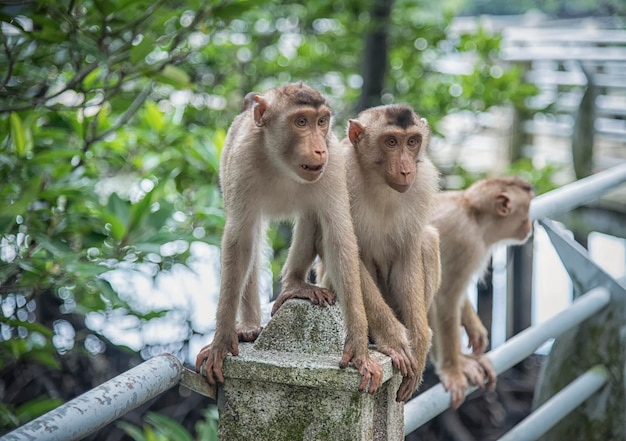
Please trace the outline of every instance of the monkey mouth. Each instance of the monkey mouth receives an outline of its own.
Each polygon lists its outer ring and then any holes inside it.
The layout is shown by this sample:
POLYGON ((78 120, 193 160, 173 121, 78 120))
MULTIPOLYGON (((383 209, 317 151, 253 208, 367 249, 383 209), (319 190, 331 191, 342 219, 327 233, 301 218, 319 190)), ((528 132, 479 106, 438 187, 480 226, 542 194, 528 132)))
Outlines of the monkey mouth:
POLYGON ((412 183, 405 184, 399 183, 388 183, 389 186, 394 190, 400 193, 404 193, 410 188, 412 183))
POLYGON ((308 172, 314 173, 318 173, 322 171, 323 169, 323 164, 319 165, 313 165, 301 164, 300 167, 304 170, 308 172))
POLYGON ((315 165, 307 164, 300 164, 298 175, 304 180, 308 182, 314 182, 318 180, 321 176, 324 170, 324 164, 315 165))

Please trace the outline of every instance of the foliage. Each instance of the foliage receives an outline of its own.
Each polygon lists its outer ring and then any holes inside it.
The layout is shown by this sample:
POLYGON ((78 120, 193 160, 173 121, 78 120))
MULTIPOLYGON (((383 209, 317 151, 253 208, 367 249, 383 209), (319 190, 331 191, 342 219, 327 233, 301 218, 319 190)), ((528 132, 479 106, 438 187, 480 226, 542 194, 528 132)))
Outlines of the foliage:
MULTIPOLYGON (((187 441, 194 441, 193 436, 181 425, 172 419, 156 413, 150 412, 146 416, 146 424, 143 428, 143 432, 134 425, 124 422, 117 423, 124 431, 136 441, 166 441, 170 440, 187 441)), ((205 410, 203 419, 196 424, 197 441, 218 441, 217 426, 217 409, 214 405, 205 410)))
MULTIPOLYGON (((0 89, 0 245, 0 298, 2 309, 0 343, 0 431, 7 431, 61 400, 67 400, 132 365, 130 349, 113 345, 97 323, 121 323, 120 330, 145 327, 171 314, 165 309, 150 310, 112 288, 109 275, 116 271, 153 280, 193 258, 192 242, 219 245, 224 219, 218 184, 219 156, 229 122, 239 110, 244 93, 302 79, 328 95, 336 113, 340 133, 358 97, 362 80, 360 56, 370 24, 368 0, 323 0, 305 5, 277 0, 187 0, 38 0, 29 2, 6 2, 0 5, 1 38, 0 89)), ((408 0, 396 0, 389 29, 389 67, 381 102, 407 102, 428 118, 435 129, 440 118, 457 109, 483 110, 494 104, 510 102, 520 105, 535 91, 523 85, 520 71, 500 64, 496 57, 500 38, 480 30, 473 36, 453 35, 449 29, 450 1, 434 6, 408 0), (463 58, 469 68, 462 72, 442 70, 440 61, 447 57, 463 58)), ((185 358, 188 340, 196 333, 189 311, 179 311, 176 320, 186 329, 178 342, 158 347, 185 358)), ((152 415, 142 436, 171 436, 174 422, 152 415)), ((270 234, 278 256, 273 263, 276 274, 288 241, 279 228, 270 234)), ((195 431, 209 439, 210 429, 203 425, 195 431)), ((141 434, 125 425, 128 434, 141 434)))

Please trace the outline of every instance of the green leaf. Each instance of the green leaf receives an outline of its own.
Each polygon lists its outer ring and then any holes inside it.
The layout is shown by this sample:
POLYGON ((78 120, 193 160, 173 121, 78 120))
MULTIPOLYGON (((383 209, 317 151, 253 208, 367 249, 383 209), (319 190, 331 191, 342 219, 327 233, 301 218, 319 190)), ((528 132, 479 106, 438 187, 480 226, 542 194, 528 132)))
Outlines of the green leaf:
POLYGON ((0 216, 0 234, 4 234, 8 232, 10 229, 15 223, 15 218, 12 216, 0 216))
POLYGON ((55 369, 60 370, 61 366, 60 362, 56 359, 54 353, 50 352, 53 350, 53 346, 49 346, 39 349, 35 349, 25 354, 25 358, 32 359, 45 366, 55 369))
POLYGON ((122 240, 126 235, 130 217, 130 204, 119 197, 117 193, 112 193, 109 198, 107 205, 107 211, 104 215, 106 221, 110 223, 111 227, 111 233, 116 240, 122 240))
POLYGON ((133 64, 142 63, 147 55, 153 50, 155 39, 154 37, 144 35, 142 41, 138 44, 132 47, 130 55, 131 60, 133 64))
POLYGON ((35 31, 31 33, 35 38, 51 43, 61 43, 65 41, 67 37, 66 33, 62 32, 59 28, 59 23, 54 23, 54 25, 48 25, 44 27, 41 31, 35 31))
POLYGON ((120 299, 117 293, 112 287, 109 282, 101 278, 97 278, 96 282, 102 298, 106 300, 112 308, 123 308, 130 309, 127 303, 120 299))
POLYGON ((155 428, 166 436, 166 439, 170 439, 180 441, 194 441, 192 437, 186 429, 174 420, 158 413, 150 412, 146 415, 146 420, 152 424, 155 428))
POLYGON ((63 401, 59 399, 52 399, 45 396, 41 396, 29 401, 17 408, 16 414, 22 423, 29 421, 49 411, 54 409, 63 404, 63 401))
POLYGON ((23 125, 21 119, 17 113, 11 111, 10 118, 10 129, 11 137, 15 150, 18 156, 23 157, 27 156, 28 151, 27 140, 27 135, 23 125))
POLYGON ((5 323, 12 327, 16 327, 20 326, 32 332, 38 332, 46 336, 50 337, 54 334, 52 330, 43 325, 39 323, 34 323, 13 319, 5 319, 5 323))
POLYGON ((218 441, 218 427, 217 429, 218 414, 217 407, 213 405, 207 408, 204 413, 204 418, 197 423, 195 427, 198 439, 204 441, 218 441))
POLYGON ((177 87, 184 88, 190 86, 190 79, 187 73, 181 69, 170 64, 168 64, 159 72, 155 75, 156 79, 164 83, 172 85, 177 87))
POLYGON ((102 67, 98 67, 94 69, 83 79, 83 84, 87 89, 94 88, 98 85, 97 82, 104 73, 102 67))
POLYGON ((146 104, 145 113, 145 117, 146 121, 150 127, 154 128, 157 132, 161 132, 164 126, 164 120, 162 112, 158 108, 157 104, 152 101, 148 101, 146 104))
POLYGON ((129 234, 140 233, 147 219, 148 219, 152 216, 151 207, 154 200, 159 193, 163 188, 167 180, 163 179, 137 203, 131 206, 130 211, 130 218, 128 226, 129 234))
POLYGON ((117 427, 127 433, 130 437, 136 441, 146 441, 146 436, 142 432, 142 431, 135 426, 129 423, 121 421, 116 423, 117 427))
POLYGON ((34 232, 33 237, 35 238, 35 242, 54 256, 58 258, 67 254, 71 252, 71 250, 68 245, 68 244, 42 234, 39 234, 39 232, 34 232))
POLYGON ((216 148, 217 152, 218 159, 221 155, 222 150, 225 142, 227 132, 222 128, 218 128, 215 132, 213 138, 213 143, 216 148))
POLYGON ((0 403, 0 426, 3 430, 17 428, 20 424, 19 420, 12 411, 13 406, 0 403))

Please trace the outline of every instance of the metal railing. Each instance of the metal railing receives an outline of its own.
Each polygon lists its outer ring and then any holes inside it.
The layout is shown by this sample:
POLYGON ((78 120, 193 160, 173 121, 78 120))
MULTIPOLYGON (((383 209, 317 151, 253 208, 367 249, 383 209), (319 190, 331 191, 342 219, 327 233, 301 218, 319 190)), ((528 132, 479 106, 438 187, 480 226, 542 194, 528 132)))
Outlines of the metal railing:
MULTIPOLYGON (((612 285, 618 293, 613 293, 605 287, 590 288, 587 293, 575 300, 571 306, 546 322, 526 329, 485 355, 491 360, 498 375, 525 359, 549 339, 557 337, 598 313, 609 305, 612 295, 626 295, 626 291, 616 282, 612 285)), ((597 366, 581 376, 543 405, 537 409, 526 419, 504 436, 502 440, 529 440, 536 439, 552 427, 579 405, 600 389, 607 382, 608 372, 604 366, 597 366)), ((533 198, 529 212, 533 221, 563 214, 577 207, 595 200, 620 184, 626 182, 626 163, 533 198)), ((449 408, 450 394, 444 390, 442 384, 437 384, 407 403, 404 412, 405 424, 404 433, 407 435, 449 408)), ((560 234, 549 220, 539 222, 553 238, 560 234)), ((475 392, 477 387, 469 387, 465 395, 475 392)), ((589 261, 588 266, 594 271, 595 265, 589 261)), ((561 241, 561 248, 569 246, 561 241)), ((590 271, 579 266, 580 271, 590 271)), ((590 276, 586 279, 594 279, 590 276)))
POLYGON ((500 441, 529 441, 536 440, 595 393, 607 383, 609 376, 609 371, 603 366, 599 365, 592 368, 580 376, 566 387, 556 394, 529 416, 500 438, 500 441))
MULTIPOLYGON (((597 288, 576 300, 569 308, 558 314, 549 321, 527 329, 508 340, 505 344, 486 354, 493 364, 495 371, 499 375, 534 353, 534 351, 551 338, 555 338, 598 312, 608 305, 610 298, 610 293, 605 288, 597 288)), ((405 435, 410 433, 449 408, 450 396, 444 389, 442 384, 438 384, 408 402, 405 406, 404 414, 405 420, 405 435)), ((467 389, 467 394, 474 392, 478 388, 474 386, 467 389)))
MULTIPOLYGON (((95 431, 177 384, 181 384, 204 395, 215 398, 215 389, 209 387, 202 377, 185 368, 176 357, 167 354, 155 357, 118 376, 38 418, 1 437, 0 441, 19 441, 26 440, 49 441, 79 439, 95 431)), ((598 287, 589 290, 569 307, 547 322, 530 328, 513 337, 506 343, 487 354, 499 375, 531 354, 546 341, 581 323, 605 308, 611 300, 611 291, 605 287, 598 287)), ((602 366, 594 366, 545 403, 501 439, 508 440, 535 439, 606 384, 608 376, 607 369, 602 366)), ((626 181, 626 163, 535 198, 531 205, 531 215, 533 219, 555 216, 596 199, 617 185, 626 181)), ((449 407, 450 397, 439 383, 405 405, 405 434, 410 433, 449 407)), ((616 283, 617 290, 626 297, 626 292, 616 283)), ((544 222, 544 227, 552 229, 550 223, 544 222)), ((468 394, 477 389, 469 388, 468 394)))
POLYGON ((184 367, 177 357, 170 354, 164 354, 148 360, 49 412, 29 422, 15 430, 1 437, 0 441, 64 441, 81 439, 119 418, 139 406, 180 383, 202 394, 215 398, 215 391, 201 378, 184 367))

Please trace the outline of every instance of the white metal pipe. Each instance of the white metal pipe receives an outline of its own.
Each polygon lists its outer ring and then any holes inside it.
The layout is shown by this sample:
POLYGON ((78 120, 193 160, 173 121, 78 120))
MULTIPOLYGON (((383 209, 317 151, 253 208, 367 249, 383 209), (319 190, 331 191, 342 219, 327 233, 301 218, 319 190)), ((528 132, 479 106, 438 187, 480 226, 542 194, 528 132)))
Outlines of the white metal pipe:
POLYGON ((598 198, 620 184, 626 182, 626 163, 624 163, 582 179, 536 197, 532 200, 530 208, 530 216, 533 220, 553 217, 557 215, 565 213, 577 207, 588 203, 598 198))
POLYGON ((64 441, 80 439, 99 429, 152 398, 178 384, 183 372, 182 363, 172 354, 165 354, 153 358, 137 366, 24 425, 0 438, 0 441, 64 441))
POLYGON ((543 435, 577 407, 589 398, 608 382, 609 374, 608 370, 600 365, 594 367, 579 377, 548 400, 503 436, 498 441, 534 441, 543 435))
MULTIPOLYGON (((606 288, 600 287, 592 290, 575 300, 570 307, 543 323, 527 329, 508 340, 505 344, 489 352, 487 356, 492 362, 495 370, 498 375, 525 359, 550 338, 554 338, 584 321, 606 307, 610 300, 610 293, 606 288)), ((447 409, 450 403, 450 396, 440 383, 406 403, 404 410, 404 418, 405 422, 404 433, 407 435, 447 409)), ((467 389, 466 395, 475 391, 477 387, 471 387, 467 389)))
POLYGON ((546 321, 523 331, 509 339, 507 343, 494 349, 487 355, 492 362, 495 370, 499 374, 517 364, 530 355, 544 343, 551 338, 553 338, 574 327, 595 314, 608 305, 610 301, 610 292, 604 287, 598 287, 579 297, 567 308, 546 321))

